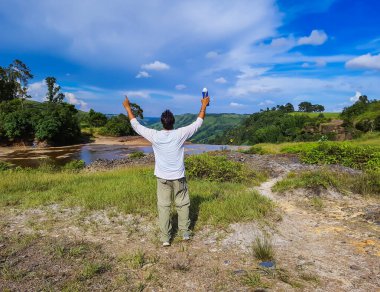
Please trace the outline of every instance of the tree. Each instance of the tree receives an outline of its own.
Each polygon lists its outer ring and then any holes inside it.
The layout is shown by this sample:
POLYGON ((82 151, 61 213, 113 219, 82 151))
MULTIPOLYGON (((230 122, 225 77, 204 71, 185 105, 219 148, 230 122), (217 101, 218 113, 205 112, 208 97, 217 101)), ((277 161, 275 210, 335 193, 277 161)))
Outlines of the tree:
POLYGON ((312 112, 313 108, 313 105, 309 102, 301 102, 298 106, 300 112, 312 112))
POLYGON ((134 103, 130 103, 132 111, 136 118, 138 118, 138 117, 142 119, 144 118, 143 115, 143 111, 141 107, 138 104, 134 103))
POLYGON ((284 111, 289 113, 290 112, 294 112, 294 106, 290 103, 286 103, 284 106, 284 111))
POLYGON ((106 124, 104 128, 101 130, 101 134, 105 135, 114 136, 118 137, 119 136, 133 135, 134 133, 128 117, 127 116, 123 114, 119 114, 118 116, 114 116, 109 119, 106 124))
POLYGON ((107 116, 99 112, 96 112, 92 109, 91 108, 88 115, 88 119, 87 119, 90 126, 95 127, 100 127, 104 126, 107 122, 107 116))
POLYGON ((323 112, 325 109, 323 105, 315 104, 317 105, 313 105, 313 112, 323 112))
POLYGON ((47 77, 45 80, 46 83, 48 88, 48 91, 46 95, 46 100, 47 98, 48 102, 57 103, 62 103, 65 97, 65 96, 63 93, 59 92, 61 88, 61 87, 56 84, 56 78, 54 77, 47 77))
POLYGON ((16 59, 9 66, 5 68, 0 66, 0 102, 10 100, 17 98, 23 100, 31 97, 27 93, 29 79, 33 78, 29 68, 20 60, 16 59))

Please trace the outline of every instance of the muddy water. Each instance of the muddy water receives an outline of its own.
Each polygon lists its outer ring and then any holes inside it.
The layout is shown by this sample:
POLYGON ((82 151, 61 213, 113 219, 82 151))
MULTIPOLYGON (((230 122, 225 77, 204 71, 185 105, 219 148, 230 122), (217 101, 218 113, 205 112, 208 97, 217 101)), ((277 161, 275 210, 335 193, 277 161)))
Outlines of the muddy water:
MULTIPOLYGON (((113 145, 85 144, 87 145, 81 145, 61 147, 52 147, 41 149, 36 149, 30 148, 21 150, 17 150, 10 152, 0 148, 0 160, 24 167, 37 167, 44 160, 48 159, 53 163, 57 165, 62 165, 73 160, 82 159, 87 165, 98 159, 120 159, 133 152, 137 151, 141 151, 145 153, 151 153, 153 151, 151 146, 135 146, 113 145)), ((211 151, 226 149, 237 149, 237 146, 212 145, 200 144, 189 144, 185 146, 185 152, 189 154, 196 154, 211 151)))

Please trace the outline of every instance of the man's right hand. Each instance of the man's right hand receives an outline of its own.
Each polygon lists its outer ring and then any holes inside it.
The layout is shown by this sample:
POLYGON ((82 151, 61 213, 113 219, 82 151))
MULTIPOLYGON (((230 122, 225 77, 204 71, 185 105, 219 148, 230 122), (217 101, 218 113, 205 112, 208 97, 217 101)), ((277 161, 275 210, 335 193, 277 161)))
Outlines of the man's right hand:
POLYGON ((201 99, 202 107, 203 108, 205 109, 208 104, 209 106, 210 98, 209 96, 206 97, 201 99))

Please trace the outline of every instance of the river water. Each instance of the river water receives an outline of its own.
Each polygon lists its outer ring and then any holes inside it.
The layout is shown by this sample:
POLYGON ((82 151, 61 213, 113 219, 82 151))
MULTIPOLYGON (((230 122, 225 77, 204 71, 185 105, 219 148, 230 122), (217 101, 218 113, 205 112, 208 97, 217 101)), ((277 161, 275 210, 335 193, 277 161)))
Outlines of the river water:
MULTIPOLYGON (((98 159, 121 159, 132 152, 139 151, 146 153, 152 153, 153 151, 151 146, 135 146, 113 145, 86 144, 84 145, 80 145, 61 147, 37 148, 35 149, 31 148, 20 150, 16 150, 12 152, 6 152, 0 148, 0 160, 24 167, 37 167, 44 160, 48 159, 53 163, 57 165, 62 165, 73 160, 83 160, 87 165, 98 159)), ((185 144, 185 153, 190 154, 197 154, 210 151, 223 150, 236 150, 243 147, 237 146, 215 145, 202 144, 185 144)))

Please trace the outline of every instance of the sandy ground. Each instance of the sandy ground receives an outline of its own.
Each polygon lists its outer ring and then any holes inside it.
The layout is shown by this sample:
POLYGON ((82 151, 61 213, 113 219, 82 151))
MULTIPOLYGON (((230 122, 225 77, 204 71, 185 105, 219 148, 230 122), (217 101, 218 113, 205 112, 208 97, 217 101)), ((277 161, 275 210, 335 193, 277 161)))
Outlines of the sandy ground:
POLYGON ((380 226, 368 218, 368 209, 379 213, 379 198, 358 196, 354 194, 342 195, 332 190, 317 192, 302 190, 284 193, 273 193, 271 187, 291 170, 305 168, 292 157, 278 156, 240 156, 235 159, 255 162, 255 167, 261 164, 273 177, 254 189, 275 202, 277 206, 275 214, 265 222, 250 222, 233 224, 224 229, 206 227, 196 231, 191 242, 183 242, 177 237, 170 248, 163 249, 157 239, 157 227, 154 217, 146 218, 119 214, 114 210, 83 212, 77 208, 63 208, 57 205, 34 209, 21 210, 10 207, 0 208, 0 264, 4 281, 0 281, 0 290, 22 291, 47 289, 60 290, 69 287, 71 292, 75 287, 79 291, 258 291, 380 291, 380 226), (275 252, 276 269, 260 269, 251 251, 251 247, 256 237, 262 237, 265 233, 271 238, 275 252), (88 261, 106 263, 110 266, 88 279, 79 272, 88 261), (79 243, 90 247, 87 253, 77 258, 66 254, 65 249, 79 243), (131 265, 139 250, 145 254, 146 260, 139 266, 131 265), (311 199, 316 196, 323 201, 323 208, 317 209, 311 205, 311 199), (20 242, 26 242, 25 235, 35 235, 28 243, 19 248, 20 242), (255 282, 255 274, 261 275, 260 283, 255 282))
POLYGON ((94 142, 91 143, 93 144, 114 145, 118 145, 137 146, 149 146, 152 144, 144 138, 140 136, 135 136, 115 137, 111 137, 99 136, 97 137, 96 137, 94 142))

